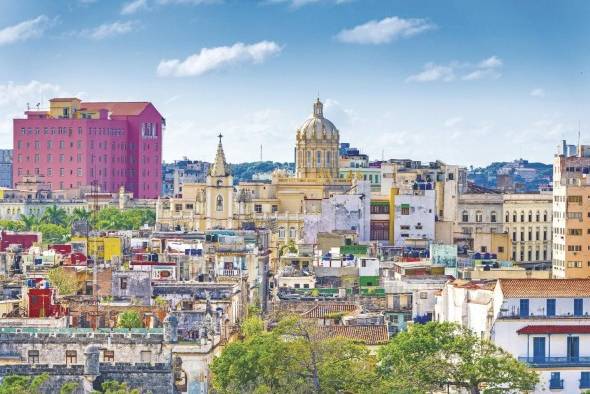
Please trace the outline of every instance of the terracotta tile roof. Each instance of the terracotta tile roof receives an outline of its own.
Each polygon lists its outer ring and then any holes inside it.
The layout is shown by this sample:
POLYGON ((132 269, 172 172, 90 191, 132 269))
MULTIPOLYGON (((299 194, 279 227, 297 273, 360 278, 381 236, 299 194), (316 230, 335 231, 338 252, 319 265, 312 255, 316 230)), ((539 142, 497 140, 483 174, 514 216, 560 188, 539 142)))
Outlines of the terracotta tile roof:
POLYGON ((300 315, 304 318, 315 318, 317 319, 329 317, 329 315, 336 313, 342 313, 349 314, 357 311, 360 308, 355 304, 347 304, 334 303, 330 304, 320 304, 315 306, 311 309, 305 312, 300 315))
POLYGON ((456 279, 451 282, 452 286, 463 288, 477 289, 490 290, 494 290, 497 282, 496 280, 492 280, 476 281, 460 279, 456 279))
POLYGON ((590 297, 590 279, 500 279, 499 283, 505 298, 537 298, 560 297, 590 297))
POLYGON ((528 325, 516 331, 519 334, 590 334, 590 325, 528 325))
POLYGON ((117 116, 130 116, 137 115, 141 114, 150 103, 148 102, 81 102, 81 109, 91 111, 97 111, 101 109, 106 109, 114 115, 117 116))
POLYGON ((336 337, 341 337, 365 343, 367 345, 375 345, 387 343, 389 340, 388 330, 386 325, 333 325, 329 326, 324 326, 318 327, 318 339, 322 339, 336 337))

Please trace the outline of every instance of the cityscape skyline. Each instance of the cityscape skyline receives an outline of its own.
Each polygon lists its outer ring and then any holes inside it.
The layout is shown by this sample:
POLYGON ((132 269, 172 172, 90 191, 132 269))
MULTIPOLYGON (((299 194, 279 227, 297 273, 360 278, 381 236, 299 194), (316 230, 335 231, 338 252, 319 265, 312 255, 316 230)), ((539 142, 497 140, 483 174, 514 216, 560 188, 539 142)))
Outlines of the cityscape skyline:
POLYGON ((579 126, 584 141, 584 128, 590 121, 583 108, 588 104, 587 54, 578 50, 589 30, 583 19, 590 5, 576 1, 563 8, 549 3, 497 3, 474 6, 463 0, 444 4, 362 1, 264 1, 258 2, 141 0, 111 3, 82 0, 47 3, 26 2, 0 5, 0 74, 11 77, 0 80, 0 147, 11 146, 12 117, 22 117, 27 104, 44 106, 50 97, 77 96, 84 100, 146 100, 153 102, 167 119, 162 158, 169 162, 184 156, 210 161, 220 130, 226 137, 226 151, 229 162, 258 161, 262 144, 264 160, 287 161, 285 152, 291 152, 294 132, 311 112, 312 101, 319 95, 325 103, 325 115, 339 128, 342 138, 374 158, 409 157, 425 161, 439 160, 462 165, 485 165, 490 162, 481 152, 483 141, 498 162, 520 158, 549 163, 561 139, 576 140, 579 126), (44 61, 30 61, 31 52, 44 61), (198 144, 184 143, 196 136, 198 144), (567 27, 558 22, 566 17, 567 27), (512 45, 504 46, 508 36, 512 45))

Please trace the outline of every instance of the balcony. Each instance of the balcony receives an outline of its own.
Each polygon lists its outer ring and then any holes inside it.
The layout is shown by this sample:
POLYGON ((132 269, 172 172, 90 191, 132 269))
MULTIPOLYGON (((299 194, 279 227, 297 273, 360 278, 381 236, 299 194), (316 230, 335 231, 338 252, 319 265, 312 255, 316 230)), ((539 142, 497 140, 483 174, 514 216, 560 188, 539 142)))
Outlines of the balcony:
POLYGON ((219 275, 224 276, 240 276, 241 274, 241 270, 237 269, 221 269, 219 275))
POLYGON ((564 380, 562 379, 550 379, 549 384, 549 389, 552 390, 560 390, 564 389, 564 380))
POLYGON ((590 356, 585 356, 583 357, 518 357, 518 360, 536 368, 563 367, 590 367, 590 356))

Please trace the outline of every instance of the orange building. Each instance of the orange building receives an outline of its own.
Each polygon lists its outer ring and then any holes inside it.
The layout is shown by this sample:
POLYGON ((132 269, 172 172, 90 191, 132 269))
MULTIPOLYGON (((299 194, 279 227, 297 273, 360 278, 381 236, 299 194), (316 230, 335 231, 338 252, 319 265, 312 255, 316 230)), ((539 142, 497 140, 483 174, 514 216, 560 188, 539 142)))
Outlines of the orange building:
POLYGON ((553 190, 553 248, 552 275, 556 278, 590 278, 590 221, 590 145, 575 146, 567 145, 564 140, 560 152, 554 157, 553 190))

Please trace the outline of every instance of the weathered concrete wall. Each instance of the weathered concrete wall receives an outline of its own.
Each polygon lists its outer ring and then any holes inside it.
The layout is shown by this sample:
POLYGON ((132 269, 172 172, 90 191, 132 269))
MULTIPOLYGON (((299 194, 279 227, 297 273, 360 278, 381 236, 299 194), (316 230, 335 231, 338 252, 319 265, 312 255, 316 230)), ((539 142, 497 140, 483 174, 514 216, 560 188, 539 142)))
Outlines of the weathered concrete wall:
POLYGON ((100 364, 98 377, 84 376, 84 367, 80 365, 56 365, 38 364, 34 366, 26 365, 8 365, 0 366, 0 378, 12 374, 28 376, 32 375, 49 374, 49 378, 40 389, 43 394, 51 394, 58 393, 63 384, 70 382, 77 382, 78 386, 74 392, 76 394, 84 394, 84 380, 88 378, 94 389, 100 389, 102 381, 115 380, 126 383, 131 388, 138 388, 142 393, 147 392, 169 394, 174 393, 172 368, 170 364, 157 364, 153 365, 143 364, 118 363, 116 364, 100 364))

